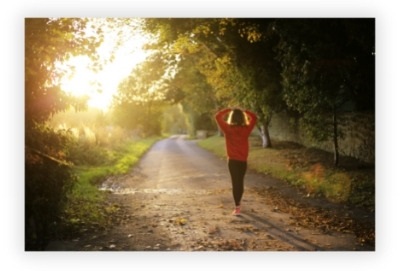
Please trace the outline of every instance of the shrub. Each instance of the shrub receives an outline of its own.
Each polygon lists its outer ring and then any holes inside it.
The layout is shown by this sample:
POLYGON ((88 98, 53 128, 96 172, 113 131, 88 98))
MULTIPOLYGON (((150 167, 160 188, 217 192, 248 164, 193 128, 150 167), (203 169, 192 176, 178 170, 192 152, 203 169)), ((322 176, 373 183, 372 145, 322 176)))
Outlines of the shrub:
POLYGON ((48 241, 54 233, 54 226, 58 223, 66 198, 66 191, 70 190, 75 179, 69 164, 65 160, 65 147, 69 139, 67 134, 63 133, 57 133, 50 129, 41 125, 37 125, 26 130, 25 155, 25 250, 43 250, 46 246, 48 241))

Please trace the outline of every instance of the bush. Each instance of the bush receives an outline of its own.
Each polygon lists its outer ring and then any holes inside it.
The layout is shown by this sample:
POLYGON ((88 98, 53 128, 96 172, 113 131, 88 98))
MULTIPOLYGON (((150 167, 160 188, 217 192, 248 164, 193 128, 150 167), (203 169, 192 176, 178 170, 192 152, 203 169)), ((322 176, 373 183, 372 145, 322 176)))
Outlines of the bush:
POLYGON ((111 154, 104 148, 93 143, 87 141, 72 139, 68 147, 68 156, 71 161, 72 162, 77 165, 88 165, 95 166, 102 165, 110 160, 111 154))
POLYGON ((25 155, 25 250, 43 250, 46 246, 48 241, 54 233, 55 228, 60 218, 66 198, 67 191, 70 190, 75 180, 69 164, 65 160, 65 148, 68 141, 68 135, 64 133, 57 133, 46 127, 40 125, 36 125, 26 130, 25 155))

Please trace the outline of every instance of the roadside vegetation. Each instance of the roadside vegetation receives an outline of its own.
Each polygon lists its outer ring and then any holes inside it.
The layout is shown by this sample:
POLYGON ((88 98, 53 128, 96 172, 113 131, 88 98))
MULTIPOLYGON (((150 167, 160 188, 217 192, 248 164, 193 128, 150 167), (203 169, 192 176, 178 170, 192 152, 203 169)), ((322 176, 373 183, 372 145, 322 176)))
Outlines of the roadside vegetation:
POLYGON ((108 177, 126 174, 138 162, 141 157, 161 136, 156 135, 143 137, 137 134, 110 123, 101 111, 89 110, 78 112, 68 110, 54 115, 46 123, 35 129, 27 140, 30 146, 26 152, 26 186, 25 190, 26 200, 25 212, 26 218, 25 234, 27 250, 43 250, 50 240, 69 238, 83 231, 107 227, 113 222, 112 214, 118 211, 119 207, 108 201, 107 193, 99 190, 99 185, 108 177), (57 145, 57 149, 48 147, 57 145))
POLYGON ((107 202, 107 193, 99 190, 99 186, 104 179, 111 176, 126 174, 138 162, 140 158, 160 137, 151 137, 151 138, 131 140, 122 143, 112 148, 98 148, 97 152, 108 153, 107 159, 100 165, 81 165, 73 167, 73 173, 77 176, 77 180, 67 197, 68 198, 64 214, 63 221, 66 233, 74 234, 78 231, 85 231, 95 227, 100 228, 108 226, 112 221, 110 222, 111 214, 119 210, 119 206, 107 202))
MULTIPOLYGON (((301 189, 307 197, 315 197, 322 196, 332 202, 339 203, 344 203, 356 207, 361 207, 374 212, 375 204, 375 173, 374 166, 360 162, 354 159, 347 157, 343 157, 340 166, 334 166, 331 161, 331 154, 320 150, 304 147, 295 143, 274 141, 274 148, 262 148, 259 137, 250 137, 251 145, 248 162, 249 168, 258 172, 263 173, 284 181, 301 189)), ((220 136, 213 136, 206 139, 199 141, 199 145, 221 157, 225 157, 225 147, 224 138, 220 136)))

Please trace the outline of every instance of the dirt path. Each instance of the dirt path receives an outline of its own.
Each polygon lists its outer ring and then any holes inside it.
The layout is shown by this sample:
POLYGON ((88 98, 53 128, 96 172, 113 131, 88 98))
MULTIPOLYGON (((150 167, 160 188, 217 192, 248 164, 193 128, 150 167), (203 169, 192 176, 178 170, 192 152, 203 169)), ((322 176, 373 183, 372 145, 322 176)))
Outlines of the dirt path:
POLYGON ((180 135, 156 143, 129 175, 109 179, 104 182, 102 189, 111 191, 110 198, 120 210, 119 214, 120 218, 119 223, 110 229, 95 233, 89 233, 73 241, 50 244, 48 250, 80 250, 97 251, 102 250, 137 251, 195 251, 199 250, 218 251, 235 250, 258 251, 295 251, 338 250, 345 251, 374 249, 361 243, 347 222, 353 220, 351 211, 342 209, 320 200, 306 198, 297 191, 281 182, 253 172, 248 171, 245 181, 246 185, 243 201, 243 215, 235 217, 231 215, 233 204, 230 181, 225 161, 198 147, 194 141, 186 140, 180 135), (330 221, 330 223, 321 223, 317 221, 330 221), (332 223, 337 226, 331 228, 332 223))

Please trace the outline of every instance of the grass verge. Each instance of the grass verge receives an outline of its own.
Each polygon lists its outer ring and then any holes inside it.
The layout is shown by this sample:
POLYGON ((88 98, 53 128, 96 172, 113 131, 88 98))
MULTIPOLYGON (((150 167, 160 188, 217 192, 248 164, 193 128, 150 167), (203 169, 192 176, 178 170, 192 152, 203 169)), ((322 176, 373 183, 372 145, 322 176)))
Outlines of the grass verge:
POLYGON ((156 137, 126 142, 108 151, 109 155, 108 161, 101 166, 76 166, 73 171, 77 176, 77 180, 72 190, 68 195, 68 199, 65 211, 65 215, 64 219, 65 225, 71 233, 84 230, 85 231, 91 228, 104 227, 108 225, 109 214, 117 211, 119 207, 106 202, 106 193, 98 189, 98 184, 108 176, 125 174, 137 163, 142 155, 160 138, 156 137))
MULTIPOLYGON (((250 137, 251 146, 248 161, 249 168, 287 182, 302 189, 308 196, 322 196, 333 202, 340 203, 345 203, 353 206, 362 207, 372 211, 375 207, 375 170, 374 165, 369 165, 348 157, 341 157, 341 163, 337 168, 333 164, 333 155, 329 153, 319 150, 305 147, 289 142, 280 142, 274 141, 274 147, 269 149, 265 149, 261 147, 258 137, 250 137)), ((225 146, 224 137, 214 136, 197 142, 200 146, 212 152, 221 157, 225 157, 225 146)))

